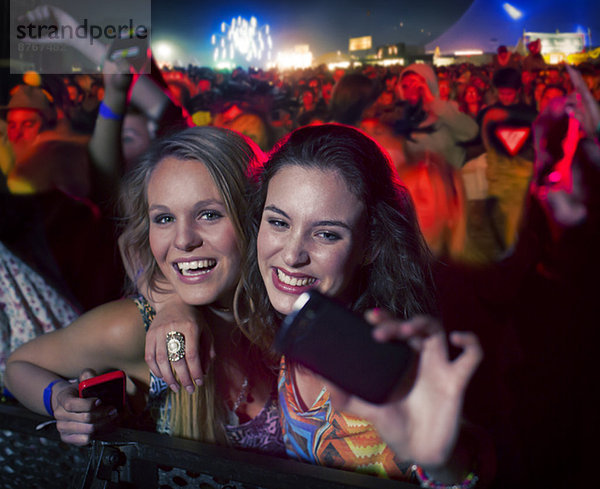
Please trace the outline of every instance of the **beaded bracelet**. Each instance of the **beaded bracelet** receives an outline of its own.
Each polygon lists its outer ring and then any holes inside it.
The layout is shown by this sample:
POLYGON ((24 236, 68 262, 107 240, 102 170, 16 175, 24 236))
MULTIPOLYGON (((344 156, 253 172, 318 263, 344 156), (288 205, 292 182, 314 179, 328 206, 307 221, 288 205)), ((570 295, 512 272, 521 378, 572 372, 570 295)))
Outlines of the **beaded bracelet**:
POLYGON ((113 120, 120 121, 123 119, 123 115, 115 113, 115 112, 103 102, 101 102, 99 106, 99 115, 107 119, 109 119, 113 120))
POLYGON ((44 406, 46 410, 51 417, 54 417, 54 413, 51 400, 52 396, 52 387, 58 382, 63 379, 55 379, 49 383, 43 392, 43 398, 44 406))
POLYGON ((412 470, 419 482, 421 488, 434 489, 470 489, 474 488, 479 478, 471 471, 462 482, 458 484, 447 485, 434 480, 420 467, 416 465, 412 465, 412 470))

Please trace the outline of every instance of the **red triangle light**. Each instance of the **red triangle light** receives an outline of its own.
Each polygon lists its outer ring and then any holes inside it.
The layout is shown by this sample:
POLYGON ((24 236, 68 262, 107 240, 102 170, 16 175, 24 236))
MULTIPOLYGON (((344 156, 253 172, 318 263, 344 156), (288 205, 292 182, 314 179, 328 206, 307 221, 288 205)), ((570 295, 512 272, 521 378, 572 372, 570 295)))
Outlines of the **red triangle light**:
POLYGON ((531 130, 529 127, 508 127, 504 126, 502 127, 496 128, 496 135, 510 155, 511 156, 515 156, 523 146, 530 134, 531 130))

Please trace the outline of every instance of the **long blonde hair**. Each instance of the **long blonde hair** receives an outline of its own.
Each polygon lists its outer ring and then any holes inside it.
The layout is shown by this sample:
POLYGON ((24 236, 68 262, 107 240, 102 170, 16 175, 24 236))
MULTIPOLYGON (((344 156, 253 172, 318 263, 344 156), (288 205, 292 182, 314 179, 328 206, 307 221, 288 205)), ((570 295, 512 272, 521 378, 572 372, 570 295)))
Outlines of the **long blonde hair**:
MULTIPOLYGON (((147 187, 153 171, 164 158, 171 157, 187 161, 198 161, 206 166, 225 203, 228 215, 235 229, 239 251, 243 252, 247 246, 247 237, 243 225, 247 212, 247 186, 246 169, 260 154, 258 147, 242 135, 226 129, 206 126, 190 128, 156 141, 134 169, 126 177, 120 193, 120 203, 123 227, 120 242, 125 267, 134 273, 134 282, 130 287, 130 292, 136 292, 136 283, 147 283, 150 299, 153 291, 164 291, 160 284, 166 282, 150 249, 147 187)), ((224 427, 226 412, 224 403, 219 400, 216 391, 214 366, 210 365, 202 384, 191 396, 182 388, 177 394, 169 390, 167 402, 171 404, 170 430, 174 436, 209 442, 225 442, 224 427)), ((202 337, 212 342, 209 324, 200 326, 204 329, 202 337)))

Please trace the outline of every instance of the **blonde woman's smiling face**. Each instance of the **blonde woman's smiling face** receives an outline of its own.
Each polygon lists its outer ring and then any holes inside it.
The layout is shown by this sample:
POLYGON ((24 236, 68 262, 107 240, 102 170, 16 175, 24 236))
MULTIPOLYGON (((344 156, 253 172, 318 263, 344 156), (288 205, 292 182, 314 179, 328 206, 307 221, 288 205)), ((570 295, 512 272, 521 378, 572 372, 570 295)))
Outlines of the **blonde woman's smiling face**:
POLYGON ((227 211, 224 201, 206 166, 201 161, 190 161, 167 157, 161 161, 151 175, 148 185, 149 238, 151 250, 164 277, 185 303, 192 305, 204 305, 216 302, 228 305, 238 280, 240 268, 240 257, 235 230, 227 211))
POLYGON ((289 165, 282 168, 270 180, 257 240, 257 252, 259 267, 271 303, 279 313, 288 314, 299 295, 309 289, 316 288, 324 293, 343 299, 356 278, 356 273, 363 259, 366 227, 365 206, 348 188, 343 178, 335 171, 289 165))

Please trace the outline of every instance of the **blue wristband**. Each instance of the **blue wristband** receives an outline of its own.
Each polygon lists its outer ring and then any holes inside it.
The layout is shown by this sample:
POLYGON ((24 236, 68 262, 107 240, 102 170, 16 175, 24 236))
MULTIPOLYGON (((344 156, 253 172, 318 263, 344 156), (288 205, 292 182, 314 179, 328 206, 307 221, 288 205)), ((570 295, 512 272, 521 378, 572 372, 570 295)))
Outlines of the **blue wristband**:
POLYGON ((48 384, 46 388, 45 388, 43 392, 43 396, 44 406, 46 410, 51 417, 54 417, 54 413, 51 400, 52 396, 52 386, 63 379, 56 379, 48 384))
POLYGON ((101 102, 99 106, 99 115, 107 119, 116 120, 116 121, 120 121, 123 119, 123 115, 121 114, 114 113, 112 109, 111 109, 103 102, 101 102))

